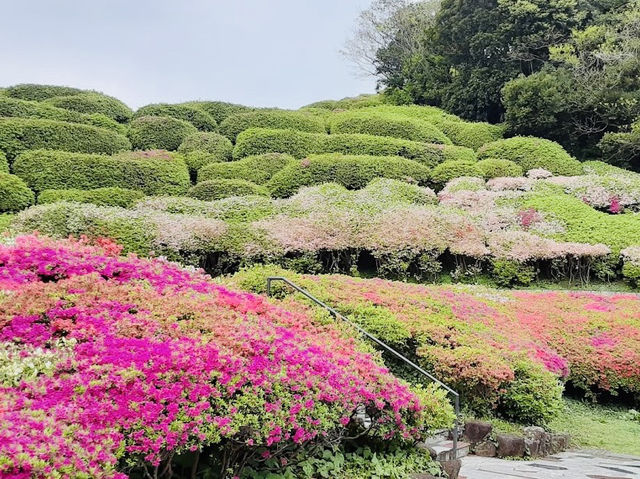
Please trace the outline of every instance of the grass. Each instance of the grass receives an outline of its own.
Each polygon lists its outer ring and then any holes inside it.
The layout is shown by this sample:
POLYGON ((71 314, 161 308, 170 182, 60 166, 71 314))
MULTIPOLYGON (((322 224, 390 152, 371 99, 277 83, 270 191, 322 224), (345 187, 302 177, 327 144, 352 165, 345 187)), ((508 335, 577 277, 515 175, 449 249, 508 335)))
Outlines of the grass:
POLYGON ((15 215, 7 214, 0 214, 0 233, 4 232, 8 228, 10 223, 14 216, 15 215))

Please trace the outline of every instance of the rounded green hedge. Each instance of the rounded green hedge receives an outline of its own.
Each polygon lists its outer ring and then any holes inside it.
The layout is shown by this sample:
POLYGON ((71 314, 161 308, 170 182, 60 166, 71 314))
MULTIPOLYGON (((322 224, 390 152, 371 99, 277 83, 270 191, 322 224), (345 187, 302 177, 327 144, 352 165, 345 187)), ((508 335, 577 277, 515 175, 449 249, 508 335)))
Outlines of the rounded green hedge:
POLYGON ((329 120, 331 133, 355 133, 398 138, 415 141, 438 144, 452 144, 451 140, 440 130, 432 124, 422 120, 409 118, 394 114, 377 113, 355 110, 337 114, 329 120))
POLYGON ((275 174, 287 166, 297 161, 290 155, 278 153, 269 153, 267 154, 247 157, 240 160, 229 162, 209 164, 198 171, 198 182, 222 178, 229 179, 243 179, 258 184, 263 184, 270 180, 275 174))
POLYGON ((89 114, 96 113, 103 114, 121 123, 126 122, 131 119, 133 112, 126 104, 116 98, 95 92, 84 92, 68 96, 58 96, 45 100, 45 102, 54 106, 77 112, 89 114))
POLYGON ((325 154, 323 155, 314 155, 286 167, 272 177, 267 185, 273 196, 280 197, 292 196, 301 186, 309 186, 324 183, 337 183, 349 189, 362 189, 375 178, 388 178, 424 184, 428 181, 430 170, 420 163, 400 157, 350 156, 335 154, 325 154))
POLYGON ((94 204, 100 206, 115 206, 125 208, 130 208, 136 201, 145 197, 143 192, 135 190, 116 187, 107 187, 89 190, 71 189, 51 189, 42 191, 38 196, 38 204, 48 204, 62 201, 94 204))
POLYGON ((264 187, 248 181, 240 179, 215 179, 201 182, 190 188, 186 195, 200 200, 209 201, 218 200, 224 198, 239 196, 269 196, 269 191, 264 187))
POLYGON ((505 129, 501 126, 482 122, 473 122, 457 121, 446 118, 440 118, 436 117, 431 121, 447 135, 455 145, 464 146, 472 149, 477 150, 486 144, 503 138, 505 129))
POLYGON ((219 124, 223 122, 228 117, 232 115, 256 110, 256 108, 242 105, 218 101, 192 101, 190 102, 182 103, 182 105, 194 106, 194 107, 199 108, 209 114, 219 124))
POLYGON ((238 135, 242 132, 251 128, 287 129, 315 133, 322 133, 326 132, 325 125, 321 118, 303 112, 284 110, 257 110, 257 111, 235 114, 225 119, 219 126, 219 132, 234 142, 238 135))
POLYGON ((24 150, 43 149, 61 150, 73 152, 113 154, 117 152, 131 149, 131 144, 126 137, 112 131, 87 125, 50 120, 22 118, 0 118, 0 151, 5 152, 10 161, 24 150))
POLYGON ((108 129, 113 130, 119 133, 126 133, 126 127, 112 119, 102 114, 85 114, 60 108, 44 103, 39 102, 22 100, 8 97, 0 97, 0 117, 36 118, 62 121, 85 124, 108 129))
POLYGON ((11 212, 16 212, 31 206, 34 202, 34 194, 23 180, 17 176, 6 173, 0 173, 0 213, 11 212))
POLYGON ((135 112, 134 118, 146 116, 165 116, 189 122, 199 130, 208 132, 215 131, 217 124, 216 120, 212 116, 201 109, 193 105, 183 104, 151 104, 142 107, 135 112))
POLYGON ((217 133, 209 132, 199 132, 187 136, 179 146, 178 152, 184 155, 187 164, 190 170, 194 173, 207 164, 221 162, 226 162, 232 160, 233 145, 229 139, 217 133))
POLYGON ((173 157, 167 152, 160 151, 144 152, 129 152, 114 156, 97 155, 45 150, 35 150, 22 153, 13 163, 13 172, 19 176, 37 193, 49 189, 80 189, 87 190, 108 187, 116 187, 139 190, 149 195, 178 195, 184 193, 190 185, 188 169, 182 159, 173 157))
POLYGON ((196 128, 188 122, 169 117, 157 116, 136 117, 130 124, 129 135, 133 148, 138 150, 161 149, 172 151, 177 150, 186 137, 197 132, 196 128))
POLYGON ((292 130, 275 130, 259 128, 243 131, 237 138, 233 153, 233 157, 236 159, 268 153, 284 153, 289 154, 297 158, 302 158, 316 152, 320 149, 318 145, 325 135, 308 133, 292 130))
POLYGON ((460 177, 483 177, 483 171, 478 167, 478 163, 461 160, 459 161, 446 161, 436 166, 431 173, 431 181, 435 184, 442 186, 452 179, 460 177))
POLYGON ((486 180, 499 177, 519 177, 525 175, 522 167, 512 161, 503 159, 492 158, 488 158, 478 162, 477 166, 486 180))
POLYGON ((24 100, 37 101, 42 101, 53 97, 62 96, 69 96, 83 93, 83 90, 71 87, 50 85, 28 84, 20 84, 5 88, 5 96, 24 100))
POLYGON ((6 156, 4 152, 0 151, 0 173, 9 173, 9 164, 6 156))
POLYGON ((499 140, 485 145, 477 151, 480 159, 494 158, 512 161, 522 167, 525 172, 532 169, 542 168, 558 175, 570 176, 581 175, 583 171, 582 164, 566 152, 562 146, 550 140, 532 137, 514 137, 509 139, 499 140))
POLYGON ((402 181, 388 178, 375 178, 367 184, 365 191, 368 195, 377 199, 382 205, 401 204, 419 204, 424 205, 437 203, 437 197, 433 191, 429 188, 407 183, 402 181))

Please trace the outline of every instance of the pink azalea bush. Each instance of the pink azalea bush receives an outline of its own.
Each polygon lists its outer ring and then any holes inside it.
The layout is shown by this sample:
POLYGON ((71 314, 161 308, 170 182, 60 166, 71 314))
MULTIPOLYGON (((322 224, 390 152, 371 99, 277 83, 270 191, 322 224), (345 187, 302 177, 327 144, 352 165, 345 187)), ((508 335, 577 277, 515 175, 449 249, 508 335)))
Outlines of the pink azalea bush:
POLYGON ((22 236, 9 245, 0 245, 0 358, 9 358, 5 368, 0 361, 0 477, 69 477, 124 478, 129 468, 142 467, 166 472, 175 455, 213 445, 227 449, 223 470, 234 469, 246 457, 281 455, 300 445, 338 441, 346 435, 361 432, 362 424, 355 420, 357 408, 362 406, 371 420, 370 435, 407 441, 419 438, 428 427, 440 426, 434 416, 449 408, 428 391, 417 395, 393 376, 357 341, 333 324, 316 323, 305 311, 287 311, 253 295, 235 292, 213 282, 200 272, 187 270, 170 262, 118 256, 120 249, 109 240, 90 245, 86 240, 55 241, 35 236, 22 236))

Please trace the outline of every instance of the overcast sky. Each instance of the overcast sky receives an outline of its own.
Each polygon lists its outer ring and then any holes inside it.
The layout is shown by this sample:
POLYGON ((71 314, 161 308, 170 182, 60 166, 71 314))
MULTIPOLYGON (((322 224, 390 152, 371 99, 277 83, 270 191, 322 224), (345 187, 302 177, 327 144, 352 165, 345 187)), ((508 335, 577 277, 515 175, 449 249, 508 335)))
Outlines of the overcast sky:
POLYGON ((251 105, 296 108, 317 100, 340 98, 375 91, 375 80, 356 76, 356 70, 339 52, 352 31, 358 13, 370 4, 370 0, 6 0, 2 4, 2 24, 0 34, 0 87, 20 83, 42 83, 67 85, 99 90, 119 98, 134 108, 153 102, 176 102, 193 99, 222 100, 251 105))

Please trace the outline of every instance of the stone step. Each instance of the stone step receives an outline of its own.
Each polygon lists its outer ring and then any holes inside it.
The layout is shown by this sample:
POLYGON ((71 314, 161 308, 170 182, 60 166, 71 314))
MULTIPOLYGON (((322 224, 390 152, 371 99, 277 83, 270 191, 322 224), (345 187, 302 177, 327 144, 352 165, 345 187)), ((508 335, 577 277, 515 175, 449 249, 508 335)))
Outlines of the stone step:
POLYGON ((460 459, 468 455, 470 450, 470 444, 465 442, 458 441, 456 450, 453 449, 453 440, 442 440, 435 442, 427 442, 426 445, 429 449, 435 452, 436 458, 437 461, 442 462, 460 459))

